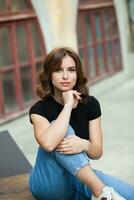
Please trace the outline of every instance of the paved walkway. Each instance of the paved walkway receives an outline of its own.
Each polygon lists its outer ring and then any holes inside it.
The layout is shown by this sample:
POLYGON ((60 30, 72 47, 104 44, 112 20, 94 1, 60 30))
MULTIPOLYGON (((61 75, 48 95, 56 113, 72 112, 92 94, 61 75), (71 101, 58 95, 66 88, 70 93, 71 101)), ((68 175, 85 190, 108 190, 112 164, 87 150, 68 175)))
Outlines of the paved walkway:
MULTIPOLYGON (((103 94, 95 95, 99 100, 101 104, 102 108, 102 124, 104 135, 104 153, 103 157, 99 160, 91 162, 94 167, 110 174, 115 175, 125 180, 134 185, 134 79, 128 82, 111 89, 103 94)), ((0 131, 4 130, 8 130, 25 155, 32 165, 34 164, 37 148, 38 146, 34 138, 34 135, 31 124, 29 122, 28 115, 23 116, 14 121, 4 125, 0 127, 0 131)))
POLYGON ((125 180, 134 185, 134 79, 128 82, 121 85, 116 88, 113 88, 109 91, 104 94, 98 96, 102 106, 102 124, 104 136, 104 153, 103 158, 95 162, 93 162, 95 168, 98 168, 113 175, 120 177, 120 178, 125 180))

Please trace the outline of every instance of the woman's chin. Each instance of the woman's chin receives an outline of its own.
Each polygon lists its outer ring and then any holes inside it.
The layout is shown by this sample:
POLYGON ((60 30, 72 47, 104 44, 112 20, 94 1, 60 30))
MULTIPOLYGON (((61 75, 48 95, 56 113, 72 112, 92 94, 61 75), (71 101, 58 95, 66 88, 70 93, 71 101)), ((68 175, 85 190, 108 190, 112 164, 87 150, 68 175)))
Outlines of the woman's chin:
POLYGON ((62 92, 66 92, 72 90, 68 88, 69 89, 65 88, 67 89, 62 89, 62 92))
POLYGON ((63 92, 64 92, 72 90, 74 88, 68 87, 63 87, 59 89, 63 92))

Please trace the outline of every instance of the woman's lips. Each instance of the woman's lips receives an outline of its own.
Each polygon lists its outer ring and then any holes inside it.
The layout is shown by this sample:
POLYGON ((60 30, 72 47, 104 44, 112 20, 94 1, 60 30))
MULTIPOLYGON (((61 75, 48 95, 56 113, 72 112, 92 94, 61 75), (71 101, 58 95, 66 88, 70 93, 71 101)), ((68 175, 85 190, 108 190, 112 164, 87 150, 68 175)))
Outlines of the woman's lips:
POLYGON ((67 86, 71 83, 69 82, 61 82, 60 84, 63 86, 67 86))

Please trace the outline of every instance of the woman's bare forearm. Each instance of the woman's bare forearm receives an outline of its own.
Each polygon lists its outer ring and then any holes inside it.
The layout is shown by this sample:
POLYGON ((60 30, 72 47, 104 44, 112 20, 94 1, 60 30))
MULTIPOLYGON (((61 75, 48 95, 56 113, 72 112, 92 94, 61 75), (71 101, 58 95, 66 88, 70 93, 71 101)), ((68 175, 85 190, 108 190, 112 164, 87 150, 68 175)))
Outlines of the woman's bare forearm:
POLYGON ((51 123, 49 128, 43 133, 42 134, 40 138, 41 143, 40 141, 42 147, 44 146, 45 149, 49 151, 50 151, 54 150, 64 137, 67 131, 69 125, 70 117, 72 109, 72 106, 68 104, 65 104, 61 112, 55 121, 52 122, 54 123, 51 123))
POLYGON ((103 152, 102 147, 96 144, 91 143, 89 140, 84 139, 83 142, 84 150, 91 159, 98 159, 102 156, 103 152))

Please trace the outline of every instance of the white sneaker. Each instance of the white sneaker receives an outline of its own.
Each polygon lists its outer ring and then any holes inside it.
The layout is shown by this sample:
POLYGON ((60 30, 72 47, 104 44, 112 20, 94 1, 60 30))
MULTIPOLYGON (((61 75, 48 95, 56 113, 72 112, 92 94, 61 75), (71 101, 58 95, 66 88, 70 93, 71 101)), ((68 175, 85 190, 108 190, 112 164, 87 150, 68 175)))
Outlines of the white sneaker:
POLYGON ((98 199, 99 200, 104 200, 102 199, 111 200, 126 200, 126 199, 119 195, 112 187, 108 187, 106 186, 103 190, 101 194, 98 199))

